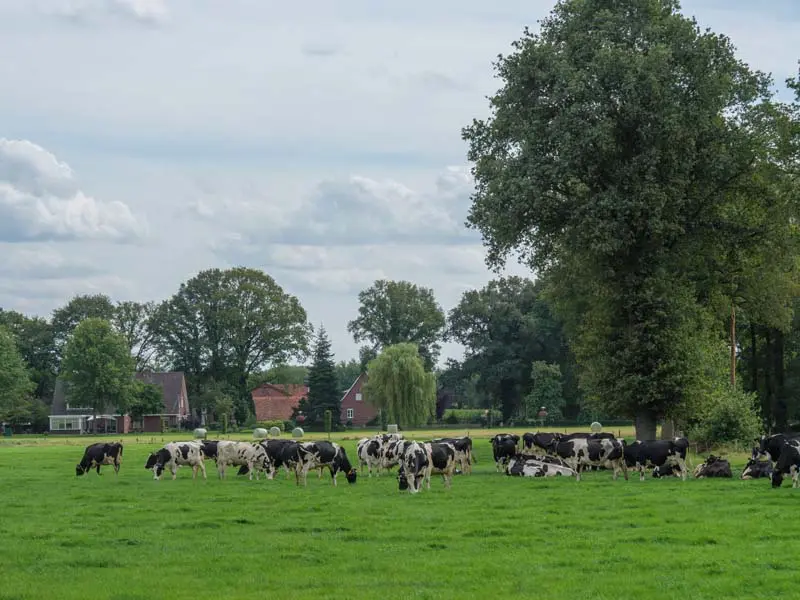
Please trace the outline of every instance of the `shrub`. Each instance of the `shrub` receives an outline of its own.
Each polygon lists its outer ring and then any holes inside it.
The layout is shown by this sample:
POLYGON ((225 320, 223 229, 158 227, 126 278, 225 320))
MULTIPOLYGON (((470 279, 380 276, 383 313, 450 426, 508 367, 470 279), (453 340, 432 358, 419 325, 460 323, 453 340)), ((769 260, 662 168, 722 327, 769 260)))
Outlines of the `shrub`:
POLYGON ((708 401, 701 406, 696 415, 689 423, 689 436, 692 441, 705 444, 741 443, 748 444, 759 435, 761 425, 759 416, 755 408, 757 400, 755 393, 746 393, 738 389, 732 390, 717 390, 710 396, 708 401))
POLYGON ((444 417, 444 421, 446 424, 455 425, 459 423, 458 417, 454 412, 450 411, 451 412, 444 417))
MULTIPOLYGON (((444 423, 453 424, 473 424, 480 425, 484 423, 484 409, 447 409, 443 416, 444 423)), ((500 411, 492 410, 491 415, 494 423, 498 423, 502 418, 500 411)))
POLYGON ((257 426, 265 429, 269 431, 270 428, 275 427, 279 428, 282 432, 286 431, 285 422, 281 420, 267 420, 263 421, 258 421, 257 426))

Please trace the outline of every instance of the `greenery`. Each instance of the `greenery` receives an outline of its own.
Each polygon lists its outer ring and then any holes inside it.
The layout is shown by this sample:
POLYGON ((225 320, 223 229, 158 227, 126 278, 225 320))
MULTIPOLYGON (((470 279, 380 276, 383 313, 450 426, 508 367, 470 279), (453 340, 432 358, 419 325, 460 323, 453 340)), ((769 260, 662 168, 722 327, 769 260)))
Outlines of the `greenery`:
POLYGON ((558 365, 539 361, 534 361, 531 372, 531 391, 526 397, 527 419, 535 419, 539 410, 544 406, 550 418, 561 418, 563 411, 562 378, 560 369, 558 365))
MULTIPOLYGON (((133 394, 134 386, 134 360, 131 355, 125 337, 115 332, 108 321, 100 318, 88 318, 83 320, 76 326, 65 347, 61 373, 67 383, 66 390, 68 401, 75 406, 90 407, 94 417, 106 410, 123 410, 127 408, 133 394)), ((93 427, 96 432, 97 421, 93 419, 93 427)))
POLYGON ((0 325, 0 422, 13 420, 18 417, 21 412, 24 414, 28 408, 29 396, 34 387, 23 359, 18 350, 14 339, 9 331, 0 325))
POLYGON ((390 346, 402 343, 413 343, 417 345, 419 354, 423 359, 426 370, 431 371, 435 365, 440 351, 440 341, 445 325, 445 314, 436 300, 432 289, 418 286, 408 281, 399 281, 377 280, 372 286, 359 294, 359 316, 348 323, 348 331, 352 333, 355 342, 367 341, 370 345, 365 348, 361 364, 365 364, 374 357, 369 355, 390 346))
POLYGON ((331 411, 333 425, 338 425, 341 411, 339 385, 330 343, 324 327, 320 326, 316 339, 313 355, 313 361, 308 374, 309 391, 306 400, 306 424, 312 426, 316 423, 320 423, 326 411, 331 411))
POLYGON ((703 371, 693 350, 704 335, 704 313, 713 313, 722 326, 739 305, 764 315, 763 290, 769 290, 768 306, 785 307, 796 278, 797 234, 794 224, 798 192, 794 172, 798 155, 798 107, 775 101, 768 77, 738 60, 729 38, 699 28, 672 0, 608 3, 565 0, 558 2, 538 33, 527 31, 514 45, 514 53, 499 58, 495 69, 504 86, 491 98, 491 116, 464 129, 477 186, 467 223, 482 233, 492 266, 500 267, 511 253, 518 254, 550 283, 550 293, 569 330, 570 344, 581 367, 581 385, 592 400, 619 414, 637 417, 641 438, 653 438, 657 418, 681 412, 692 397, 685 390, 696 386, 703 371))
POLYGON ((502 419, 502 412, 495 410, 490 411, 487 415, 485 409, 448 409, 444 411, 443 422, 450 424, 459 424, 486 425, 487 417, 494 423, 499 423, 502 419))
POLYGON ((133 420, 139 420, 145 415, 160 414, 164 412, 164 394, 163 390, 160 386, 146 383, 134 379, 130 393, 130 399, 127 403, 127 410, 133 420))
POLYGON ((282 431, 282 432, 286 430, 284 421, 278 420, 268 420, 264 421, 258 421, 257 426, 268 430, 272 428, 272 427, 276 427, 282 431))
POLYGON ((385 348, 378 357, 372 360, 368 367, 367 382, 364 387, 364 399, 381 410, 382 415, 404 428, 414 427, 425 423, 434 416, 436 389, 435 376, 426 370, 418 351, 418 346, 413 343, 402 343, 385 348))
MULTIPOLYGON (((463 598, 519 595, 519 589, 546 589, 548 597, 616 598, 632 595, 620 590, 619 573, 626 573, 625 589, 635 590, 636 597, 753 598, 754 590, 766 597, 791 597, 796 587, 794 555, 768 549, 800 535, 800 527, 784 516, 795 495, 787 482, 781 490, 768 490, 766 481, 712 480, 611 480, 609 472, 585 473, 581 483, 561 478, 522 480, 495 473, 487 437, 476 438, 474 474, 454 477, 451 491, 445 491, 439 476, 417 498, 399 494, 396 477, 362 478, 353 486, 332 486, 327 471, 321 481, 311 473, 306 491, 280 473, 273 481, 250 481, 241 476, 218 481, 210 461, 208 482, 192 481, 190 470, 182 466, 175 481, 154 482, 142 465, 158 444, 137 444, 125 438, 125 458, 118 476, 107 466, 80 479, 64 470, 79 461, 86 439, 51 439, 41 445, 0 444, 0 470, 5 478, 0 563, 4 566, 3 593, 7 598, 49 597, 56 589, 60 600, 120 597, 119 584, 124 580, 126 597, 194 600, 199 589, 208 597, 264 598, 264 588, 229 568, 232 564, 252 562, 253 548, 243 540, 270 539, 270 557, 259 576, 292 583, 270 587, 269 598, 320 599, 320 581, 337 581, 336 597, 372 599, 379 588, 389 586, 396 597, 447 597, 456 587, 463 598), (547 540, 548 548, 524 569, 508 556, 525 556, 533 540, 547 540), (406 574, 429 571, 432 551, 442 567, 435 576, 409 578, 406 574), (195 556, 194 560, 153 560, 167 548, 173 556, 195 556), (753 568, 741 569, 742 558, 756 552, 761 557, 753 568), (586 567, 601 556, 605 566, 586 577, 586 567), (661 572, 665 553, 674 554, 672 570, 661 572), (298 544, 298 536, 314 536, 314 544, 298 544), (158 519, 165 506, 173 507, 169 519, 158 519), (305 576, 312 561, 319 580, 305 576), (518 501, 535 493, 537 503, 518 501), (264 517, 264 501, 269 497, 269 518, 264 517), (487 522, 487 506, 498 512, 487 522), (108 505, 125 506, 125 510, 107 511, 108 505), (235 511, 220 511, 221 505, 237 507, 235 511), (18 468, 23 464, 37 464, 37 469, 18 468), (166 583, 191 580, 191 586, 166 583), (426 523, 409 531, 408 523, 426 523), (214 552, 196 551, 213 546, 214 552)), ((356 442, 335 437, 353 460, 356 442)), ((746 458, 739 455, 730 457, 737 478, 746 458)))

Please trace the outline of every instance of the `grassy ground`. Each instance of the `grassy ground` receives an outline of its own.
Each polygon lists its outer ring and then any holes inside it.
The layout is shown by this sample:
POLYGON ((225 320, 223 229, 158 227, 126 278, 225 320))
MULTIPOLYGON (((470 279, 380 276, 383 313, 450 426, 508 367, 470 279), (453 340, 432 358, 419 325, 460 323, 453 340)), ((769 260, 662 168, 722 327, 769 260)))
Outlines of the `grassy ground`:
MULTIPOLYGON (((609 472, 589 473, 583 481, 513 478, 494 473, 489 443, 473 434, 479 463, 472 476, 457 476, 448 492, 438 478, 418 496, 400 495, 394 477, 360 478, 356 486, 331 486, 328 474, 321 482, 311 473, 307 490, 280 475, 275 481, 217 480, 213 462, 207 463, 209 480, 192 481, 190 469, 179 468, 178 479, 155 482, 143 466, 148 452, 162 440, 128 437, 120 476, 105 466, 102 475, 75 476, 74 469, 89 438, 14 438, 0 442, 0 599, 85 599, 320 598, 483 598, 509 594, 519 597, 560 598, 768 598, 794 595, 799 522, 786 516, 796 513, 800 490, 771 490, 767 480, 612 480, 609 472)), ((356 436, 343 442, 352 458, 356 436)), ((737 476, 744 459, 733 461, 737 476)))

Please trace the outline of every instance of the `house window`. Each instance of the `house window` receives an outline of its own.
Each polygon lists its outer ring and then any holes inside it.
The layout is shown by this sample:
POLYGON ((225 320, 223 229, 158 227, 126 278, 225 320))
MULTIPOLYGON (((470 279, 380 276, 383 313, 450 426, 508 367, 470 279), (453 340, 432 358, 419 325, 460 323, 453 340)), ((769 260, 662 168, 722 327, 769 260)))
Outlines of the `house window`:
POLYGON ((347 419, 351 419, 354 418, 354 409, 352 408, 347 408, 346 411, 346 417, 347 419))
POLYGON ((362 401, 362 393, 359 392, 355 394, 355 401, 362 401))

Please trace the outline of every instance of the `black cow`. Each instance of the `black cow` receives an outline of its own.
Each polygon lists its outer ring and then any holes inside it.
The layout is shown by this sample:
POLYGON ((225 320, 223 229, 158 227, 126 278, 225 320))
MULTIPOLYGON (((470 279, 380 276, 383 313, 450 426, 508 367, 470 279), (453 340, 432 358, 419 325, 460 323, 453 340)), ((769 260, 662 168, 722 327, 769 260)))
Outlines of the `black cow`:
POLYGON ((771 477, 773 472, 773 463, 771 459, 764 461, 751 458, 747 463, 739 479, 746 480, 755 479, 767 477, 771 477))
POLYGON ((769 456, 773 462, 777 462, 781 453, 781 451, 785 443, 793 440, 797 440, 798 436, 794 435, 780 434, 775 434, 768 436, 764 435, 754 441, 760 445, 753 448, 751 458, 757 459, 769 456))
POLYGON ((694 471, 694 477, 698 478, 723 477, 730 478, 732 477, 731 467, 728 460, 715 456, 712 453, 706 460, 706 461, 697 466, 694 471))
POLYGON ((80 476, 95 468, 99 476, 101 465, 113 465, 115 474, 118 474, 121 464, 123 449, 122 443, 104 443, 100 442, 87 446, 81 460, 76 467, 76 475, 80 476))
POLYGON ((203 451, 204 457, 207 459, 212 459, 216 462, 218 454, 218 440, 202 440, 200 441, 203 451))
POLYGON ((504 465, 517 453, 517 445, 520 439, 517 434, 498 434, 491 438, 490 443, 492 444, 494 460, 496 464, 496 470, 499 472, 504 465))
POLYGON ((670 464, 666 464, 661 466, 656 466, 653 468, 652 475, 654 478, 673 477, 680 477, 681 475, 680 469, 675 465, 670 464))
POLYGON ((403 447, 403 453, 400 460, 400 467, 398 473, 398 483, 400 491, 408 490, 411 493, 418 493, 421 489, 423 484, 431 469, 430 455, 424 447, 417 442, 407 442, 403 447))
POLYGON ((431 440, 430 443, 448 443, 453 445, 456 453, 455 459, 461 468, 461 472, 467 474, 471 473, 471 465, 473 461, 472 448, 472 441, 470 437, 466 436, 461 438, 439 438, 431 440))
POLYGON ((798 471, 800 468, 800 441, 796 440, 787 440, 781 449, 780 455, 772 473, 772 487, 776 488, 781 486, 784 475, 790 474, 792 478, 792 488, 798 487, 798 471))
POLYGON ((671 440, 651 440, 645 441, 637 440, 631 444, 625 446, 625 460, 628 467, 640 471, 640 481, 644 481, 647 466, 659 467, 662 472, 665 465, 677 466, 681 474, 681 478, 685 481, 687 474, 687 468, 685 462, 689 443, 686 438, 675 438, 671 440))
POLYGON ((555 449, 555 454, 564 460, 576 473, 576 479, 580 481, 582 471, 584 466, 610 466, 613 470, 613 479, 616 480, 620 471, 622 471, 625 479, 628 479, 628 471, 624 456, 625 442, 615 439, 593 439, 581 437, 557 442, 555 449))
POLYGON ((546 452, 552 452, 554 445, 560 438, 560 434, 556 433, 544 433, 540 432, 534 433, 527 432, 522 436, 523 444, 522 443, 523 454, 534 454, 534 446, 546 452))
POLYGON ((429 443, 424 444, 424 448, 428 453, 431 466, 427 473, 427 488, 430 489, 430 481, 432 473, 436 473, 441 474, 446 488, 450 488, 453 474, 455 470, 457 451, 454 444, 447 442, 429 443))
POLYGON ((344 449, 336 443, 324 441, 298 443, 296 455, 292 451, 289 461, 294 464, 297 482, 299 486, 301 475, 304 487, 307 482, 307 475, 310 470, 321 467, 326 467, 331 471, 333 485, 337 486, 337 476, 338 472, 344 472, 348 483, 355 484, 357 479, 357 471, 352 466, 344 449))

